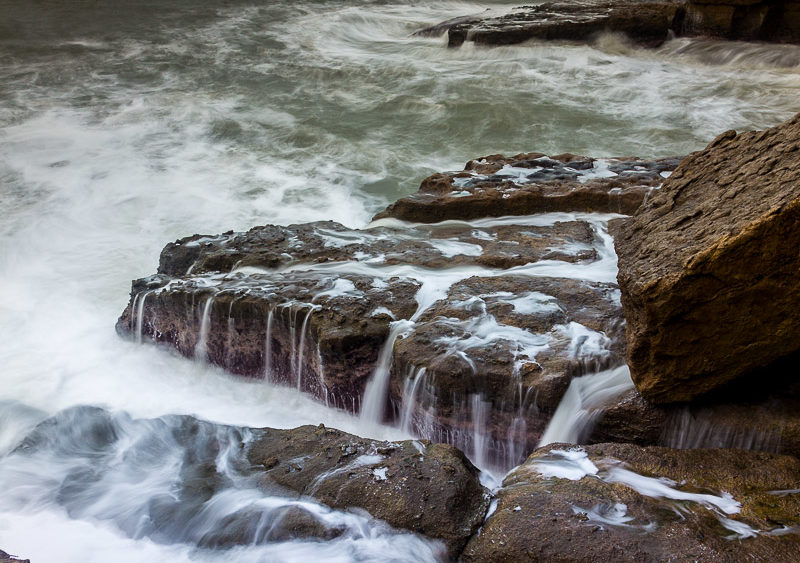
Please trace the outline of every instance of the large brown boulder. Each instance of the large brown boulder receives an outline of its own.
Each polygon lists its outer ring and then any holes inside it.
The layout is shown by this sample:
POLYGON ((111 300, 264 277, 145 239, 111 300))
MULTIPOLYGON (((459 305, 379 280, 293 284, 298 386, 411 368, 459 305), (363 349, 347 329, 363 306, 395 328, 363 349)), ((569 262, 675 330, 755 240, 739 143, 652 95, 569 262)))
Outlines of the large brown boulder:
POLYGON ((800 473, 800 461, 793 457, 735 450, 677 450, 655 447, 643 448, 629 444, 599 444, 581 449, 554 443, 533 453, 526 462, 508 475, 498 493, 497 508, 461 555, 464 562, 628 562, 697 561, 723 562, 754 561, 796 561, 800 553, 800 497, 796 489, 800 473))
POLYGON ((634 381, 644 398, 657 403, 687 401, 800 349, 800 285, 797 280, 800 259, 800 115, 779 126, 759 132, 724 132, 704 150, 688 156, 631 220, 619 224, 615 242, 619 261, 618 279, 627 326, 628 361, 634 381))

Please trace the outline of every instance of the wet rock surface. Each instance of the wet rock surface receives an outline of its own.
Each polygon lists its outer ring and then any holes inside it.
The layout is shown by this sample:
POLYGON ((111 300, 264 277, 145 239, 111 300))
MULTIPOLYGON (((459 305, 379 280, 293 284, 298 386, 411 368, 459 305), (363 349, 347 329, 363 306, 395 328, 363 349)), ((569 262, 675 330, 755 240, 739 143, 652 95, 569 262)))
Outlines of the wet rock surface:
POLYGON ((723 133, 704 150, 688 156, 632 219, 619 223, 615 241, 619 260, 619 281, 627 326, 628 360, 634 382, 644 398, 657 403, 689 401, 800 349, 800 298, 797 281, 800 240, 800 115, 779 126, 764 131, 723 133))
POLYGON ((452 286, 446 299, 439 301, 424 313, 414 331, 396 342, 391 395, 404 428, 439 441, 451 442, 478 457, 488 454, 491 459, 504 460, 500 465, 510 467, 519 462, 524 453, 535 447, 548 421, 573 377, 624 363, 624 324, 621 320, 617 290, 615 285, 546 277, 531 279, 505 275, 499 278, 470 278, 452 286), (486 441, 476 446, 476 439, 486 441))
POLYGON ((667 158, 650 161, 634 158, 597 159, 569 154, 550 157, 540 153, 523 153, 510 157, 491 155, 469 161, 462 172, 437 173, 423 180, 418 192, 397 201, 374 218, 379 219, 390 217, 410 221, 429 223, 451 219, 466 220, 482 217, 493 217, 551 212, 591 212, 633 214, 654 188, 658 187, 677 165, 680 158, 667 158))
MULTIPOLYGON (((184 355, 224 367, 234 374, 262 378, 309 392, 326 404, 359 413, 373 422, 394 421, 424 438, 457 445, 479 459, 507 467, 517 464, 535 444, 571 377, 591 369, 623 362, 623 334, 612 244, 605 224, 616 215, 585 213, 555 213, 432 224, 411 224, 387 217, 360 231, 332 223, 257 227, 247 232, 188 237, 168 245, 162 253, 158 273, 133 283, 131 301, 116 326, 121 334, 171 346, 184 355)), ((504 166, 497 159, 474 164, 479 172, 504 166)), ((649 179, 661 178, 658 166, 642 171, 649 179)))
POLYGON ((702 35, 736 40, 765 41, 792 43, 800 43, 800 2, 792 1, 726 0, 701 0, 689 2, 686 6, 686 13, 682 26, 675 31, 687 35, 702 35))
POLYGON ((51 491, 71 518, 89 518, 113 525, 128 537, 147 537, 161 544, 191 544, 203 549, 223 549, 296 540, 357 541, 367 533, 388 538, 408 530, 444 544, 443 556, 454 559, 483 521, 489 505, 489 493, 479 482, 477 469, 455 448, 426 441, 391 442, 365 439, 325 427, 306 426, 287 430, 225 426, 179 414, 143 420, 93 407, 75 407, 61 412, 37 425, 0 467, 5 486, 14 492, 38 482, 51 491))
POLYGON ((407 529, 445 542, 451 555, 456 556, 482 523, 489 506, 488 492, 479 483, 477 470, 460 451, 452 446, 424 441, 380 442, 360 438, 334 429, 307 426, 289 430, 258 430, 246 456, 255 467, 259 467, 259 484, 268 489, 275 486, 314 498, 332 508, 346 509, 358 507, 395 527, 407 529))
POLYGON ((463 552, 463 561, 713 561, 794 561, 800 551, 800 498, 796 487, 800 474, 800 461, 793 457, 735 450, 677 450, 655 447, 643 448, 629 444, 599 444, 582 448, 555 444, 536 450, 525 463, 507 475, 498 494, 497 508, 463 552))

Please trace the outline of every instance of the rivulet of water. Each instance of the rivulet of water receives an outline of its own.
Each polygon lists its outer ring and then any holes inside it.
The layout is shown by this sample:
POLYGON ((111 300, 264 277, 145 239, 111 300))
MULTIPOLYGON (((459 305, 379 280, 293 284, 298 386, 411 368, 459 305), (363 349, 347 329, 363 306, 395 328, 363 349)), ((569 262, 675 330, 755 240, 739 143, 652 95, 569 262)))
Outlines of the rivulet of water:
MULTIPOLYGON (((116 416, 153 418, 189 413, 217 423, 284 427, 317 422, 372 437, 398 438, 405 434, 328 409, 290 389, 233 379, 213 367, 116 337, 113 324, 127 302, 131 280, 154 272, 162 245, 184 235, 246 229, 257 224, 333 219, 354 227, 366 225, 373 213, 394 199, 414 191, 422 178, 433 171, 460 168, 467 159, 490 153, 532 151, 649 157, 682 154, 702 147, 722 130, 772 126, 796 112, 800 78, 797 48, 679 40, 652 51, 633 49, 611 37, 586 45, 532 43, 515 47, 445 49, 444 39, 413 37, 414 30, 459 15, 511 8, 509 3, 418 0, 413 2, 328 0, 255 2, 251 0, 117 2, 113 0, 0 0, 0 405, 0 471, 11 471, 10 451, 40 420, 77 405, 97 405, 116 416)), ((33 479, 17 491, 26 498, 11 503, 0 490, 0 546, 37 562, 180 560, 351 561, 346 543, 293 543, 213 552, 185 543, 128 535, 101 513, 68 511, 44 481, 33 479)), ((419 560, 416 542, 381 544, 388 536, 376 530, 360 543, 365 560, 419 560)))

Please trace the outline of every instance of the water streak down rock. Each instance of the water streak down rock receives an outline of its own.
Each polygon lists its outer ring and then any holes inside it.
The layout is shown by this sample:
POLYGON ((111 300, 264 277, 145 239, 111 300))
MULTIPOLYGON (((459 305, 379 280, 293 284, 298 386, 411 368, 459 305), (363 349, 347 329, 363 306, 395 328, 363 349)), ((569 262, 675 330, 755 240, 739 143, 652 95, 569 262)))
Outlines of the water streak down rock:
POLYGON ((627 323, 628 361, 634 381, 644 398, 657 403, 688 401, 800 349, 800 285, 797 280, 800 259, 800 114, 782 125, 763 131, 721 134, 705 150, 689 155, 633 218, 620 224, 616 239, 623 307, 627 323))

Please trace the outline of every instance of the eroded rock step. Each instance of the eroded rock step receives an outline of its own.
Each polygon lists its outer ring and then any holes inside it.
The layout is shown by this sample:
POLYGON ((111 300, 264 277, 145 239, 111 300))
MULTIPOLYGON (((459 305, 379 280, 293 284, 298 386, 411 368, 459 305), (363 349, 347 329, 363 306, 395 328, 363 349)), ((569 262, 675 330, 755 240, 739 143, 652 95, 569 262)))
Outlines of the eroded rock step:
POLYGON ((615 270, 611 241, 605 230, 608 216, 555 214, 455 224, 379 227, 357 232, 332 223, 260 228, 216 237, 190 237, 165 248, 159 274, 135 282, 131 302, 117 325, 121 333, 168 344, 187 356, 219 365, 237 374, 264 378, 309 392, 330 405, 357 412, 374 421, 397 420, 426 437, 456 444, 480 456, 485 448, 493 458, 519 457, 535 444, 545 422, 573 374, 623 361, 619 297, 613 282, 615 270))

